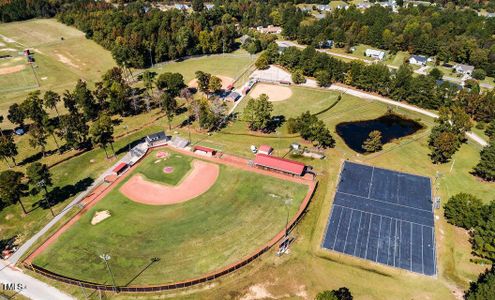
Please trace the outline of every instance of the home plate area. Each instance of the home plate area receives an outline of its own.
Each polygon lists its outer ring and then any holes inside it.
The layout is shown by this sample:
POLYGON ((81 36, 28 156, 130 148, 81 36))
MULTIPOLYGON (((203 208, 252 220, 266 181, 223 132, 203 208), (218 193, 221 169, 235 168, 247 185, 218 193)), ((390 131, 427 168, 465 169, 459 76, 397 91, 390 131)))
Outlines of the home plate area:
POLYGON ((345 162, 342 169, 338 186, 322 246, 324 248, 375 262, 431 276, 436 274, 436 264, 434 226, 431 195, 431 183, 429 178, 349 162, 345 162))

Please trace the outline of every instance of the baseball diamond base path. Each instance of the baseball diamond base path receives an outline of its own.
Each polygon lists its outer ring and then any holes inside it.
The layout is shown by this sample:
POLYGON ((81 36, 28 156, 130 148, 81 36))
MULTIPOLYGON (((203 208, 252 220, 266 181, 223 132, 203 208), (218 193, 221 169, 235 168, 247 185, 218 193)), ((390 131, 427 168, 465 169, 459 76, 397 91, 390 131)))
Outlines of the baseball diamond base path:
POLYGON ((292 91, 289 87, 277 85, 268 84, 264 83, 257 83, 250 93, 251 98, 258 98, 261 94, 265 94, 269 96, 269 101, 274 102, 282 101, 286 100, 292 96, 292 91))
POLYGON ((143 175, 137 174, 130 178, 119 190, 122 194, 131 200, 140 203, 150 205, 168 205, 180 203, 193 199, 208 191, 215 183, 219 175, 219 166, 216 164, 198 160, 192 161, 192 169, 186 176, 183 181, 176 186, 170 186, 149 181, 143 175))

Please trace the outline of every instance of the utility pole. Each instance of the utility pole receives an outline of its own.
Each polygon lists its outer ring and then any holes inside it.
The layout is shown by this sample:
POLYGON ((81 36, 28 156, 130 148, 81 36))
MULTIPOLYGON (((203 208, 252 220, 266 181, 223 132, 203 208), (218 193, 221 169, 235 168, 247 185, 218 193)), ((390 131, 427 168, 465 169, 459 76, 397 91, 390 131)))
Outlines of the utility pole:
POLYGON ((289 207, 292 201, 292 199, 287 199, 284 201, 284 205, 286 209, 286 217, 285 234, 285 238, 289 237, 288 236, 288 232, 289 228, 288 229, 289 213, 289 207))
POLYGON ((55 215, 52 208, 51 204, 48 198, 48 192, 44 178, 37 183, 38 186, 43 188, 45 192, 44 198, 47 203, 53 217, 55 217, 55 215))
POLYGON ((107 269, 111 277, 113 285, 114 292, 117 293, 117 288, 114 276, 112 272, 108 262, 111 258, 110 255, 106 254, 103 254, 99 256, 105 263, 107 269))

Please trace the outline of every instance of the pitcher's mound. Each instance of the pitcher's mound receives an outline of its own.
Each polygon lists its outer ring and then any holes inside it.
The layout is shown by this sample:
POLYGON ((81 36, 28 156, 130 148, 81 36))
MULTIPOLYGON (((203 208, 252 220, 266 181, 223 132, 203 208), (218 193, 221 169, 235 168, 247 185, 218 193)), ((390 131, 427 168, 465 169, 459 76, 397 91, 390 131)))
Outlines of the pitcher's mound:
POLYGON ((251 98, 258 98, 262 94, 268 95, 270 101, 274 102, 278 101, 282 101, 286 100, 292 96, 292 90, 288 87, 284 86, 267 84, 263 83, 258 83, 250 93, 251 98))
MULTIPOLYGON (((218 75, 212 75, 221 79, 222 83, 222 89, 225 90, 227 89, 229 85, 233 84, 234 80, 235 79, 226 76, 218 75)), ((197 88, 198 86, 197 80, 196 79, 192 79, 188 84, 189 87, 193 88, 197 88)))
POLYGON ((168 166, 163 168, 163 172, 166 174, 170 174, 173 173, 174 169, 175 168, 171 167, 168 166))

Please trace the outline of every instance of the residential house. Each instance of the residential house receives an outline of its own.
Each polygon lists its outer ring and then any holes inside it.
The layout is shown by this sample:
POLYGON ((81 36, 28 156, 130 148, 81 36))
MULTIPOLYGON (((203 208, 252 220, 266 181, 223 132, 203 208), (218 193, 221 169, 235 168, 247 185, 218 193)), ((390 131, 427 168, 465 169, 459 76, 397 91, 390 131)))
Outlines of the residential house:
POLYGON ((458 73, 460 74, 467 75, 471 76, 473 71, 474 71, 474 66, 467 65, 463 64, 458 64, 454 66, 454 70, 458 73))
POLYGON ((385 56, 385 52, 383 51, 371 49, 366 49, 365 54, 365 56, 370 57, 377 60, 384 60, 385 56))
POLYGON ((326 4, 328 5, 324 5, 320 4, 321 5, 317 5, 316 8, 320 11, 331 11, 331 9, 330 5, 326 4))
POLYGON ((262 33, 275 34, 279 34, 282 32, 282 28, 278 26, 268 25, 268 27, 260 27, 262 26, 257 27, 257 30, 262 33))
POLYGON ((428 58, 424 56, 420 55, 411 55, 411 57, 409 59, 409 63, 415 65, 421 66, 425 66, 428 60, 428 58))
POLYGON ((174 7, 179 10, 188 10, 189 8, 190 7, 186 4, 175 4, 174 7))
POLYGON ((214 4, 208 3, 206 5, 205 3, 205 8, 208 10, 210 10, 214 8, 216 6, 214 4))

